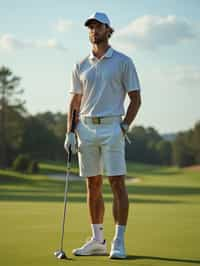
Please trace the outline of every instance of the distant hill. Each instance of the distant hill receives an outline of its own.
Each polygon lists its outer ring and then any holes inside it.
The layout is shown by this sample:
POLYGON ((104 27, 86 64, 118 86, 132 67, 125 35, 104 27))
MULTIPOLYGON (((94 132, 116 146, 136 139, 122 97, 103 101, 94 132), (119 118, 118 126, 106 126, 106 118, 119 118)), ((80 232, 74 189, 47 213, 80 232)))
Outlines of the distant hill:
POLYGON ((175 139, 177 134, 175 133, 170 133, 166 134, 163 134, 162 136, 164 140, 169 141, 174 141, 174 139, 175 139))

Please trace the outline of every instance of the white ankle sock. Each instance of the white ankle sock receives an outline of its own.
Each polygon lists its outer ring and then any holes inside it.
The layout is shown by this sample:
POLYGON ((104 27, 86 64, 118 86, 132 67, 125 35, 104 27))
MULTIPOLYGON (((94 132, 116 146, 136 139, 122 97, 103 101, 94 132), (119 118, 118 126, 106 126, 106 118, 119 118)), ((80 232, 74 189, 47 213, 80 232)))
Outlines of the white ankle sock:
POLYGON ((125 225, 116 225, 115 227, 115 231, 114 240, 117 239, 125 240, 124 239, 124 235, 126 227, 125 225))
POLYGON ((103 233, 103 224, 91 224, 92 232, 92 238, 100 242, 103 242, 104 238, 103 233))

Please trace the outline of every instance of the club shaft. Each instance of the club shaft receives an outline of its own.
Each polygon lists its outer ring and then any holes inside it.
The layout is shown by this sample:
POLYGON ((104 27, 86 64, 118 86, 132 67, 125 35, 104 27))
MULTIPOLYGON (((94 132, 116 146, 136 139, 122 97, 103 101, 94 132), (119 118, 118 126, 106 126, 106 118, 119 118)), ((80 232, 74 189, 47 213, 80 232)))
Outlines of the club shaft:
MULTIPOLYGON (((67 169, 65 183, 64 200, 64 209, 62 223, 61 236, 60 251, 63 251, 64 232, 65 226, 65 222, 67 210, 67 199, 68 187, 69 177, 71 165, 72 154, 71 145, 69 148, 67 162, 67 169)), ((76 124, 75 121, 76 114, 76 110, 73 111, 72 121, 72 125, 71 132, 74 132, 76 124)))
POLYGON ((65 182, 65 186, 64 199, 64 209, 62 222, 61 237, 61 243, 60 250, 63 250, 64 232, 65 224, 67 210, 66 206, 67 208, 67 194, 68 190, 69 174, 71 166, 71 164, 70 160, 68 160, 67 165, 67 170, 65 182))

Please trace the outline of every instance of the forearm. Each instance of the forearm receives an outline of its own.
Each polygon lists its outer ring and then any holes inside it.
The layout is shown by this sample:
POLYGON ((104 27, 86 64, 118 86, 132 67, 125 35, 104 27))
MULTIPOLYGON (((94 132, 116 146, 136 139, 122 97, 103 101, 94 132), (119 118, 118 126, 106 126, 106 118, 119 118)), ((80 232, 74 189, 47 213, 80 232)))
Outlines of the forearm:
POLYGON ((137 95, 137 97, 132 97, 130 102, 128 106, 128 107, 124 120, 125 124, 126 123, 130 126, 131 124, 134 120, 136 116, 141 105, 141 100, 140 95, 137 95))

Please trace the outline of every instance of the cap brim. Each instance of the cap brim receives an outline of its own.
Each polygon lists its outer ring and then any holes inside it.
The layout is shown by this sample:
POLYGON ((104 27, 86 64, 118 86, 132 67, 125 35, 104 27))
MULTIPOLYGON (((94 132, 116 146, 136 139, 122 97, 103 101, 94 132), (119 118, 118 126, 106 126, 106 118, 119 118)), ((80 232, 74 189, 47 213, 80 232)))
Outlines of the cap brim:
POLYGON ((96 21, 103 24, 102 22, 95 18, 91 18, 87 20, 86 21, 84 25, 84 26, 88 26, 92 21, 96 21))
MULTIPOLYGON (((96 21, 100 23, 104 24, 106 23, 103 23, 97 19, 96 18, 92 18, 85 21, 87 22, 84 23, 84 27, 85 25, 86 27, 90 25, 89 24, 93 21, 96 21)), ((114 31, 114 29, 107 24, 108 26, 112 31, 113 33, 114 31)))

